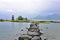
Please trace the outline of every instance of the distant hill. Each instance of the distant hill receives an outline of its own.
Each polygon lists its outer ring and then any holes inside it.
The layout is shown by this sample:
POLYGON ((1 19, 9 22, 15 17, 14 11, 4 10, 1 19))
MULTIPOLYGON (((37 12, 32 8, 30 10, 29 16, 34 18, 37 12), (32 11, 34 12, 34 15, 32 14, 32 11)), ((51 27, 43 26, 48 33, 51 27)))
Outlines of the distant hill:
POLYGON ((39 15, 34 18, 35 19, 41 19, 46 20, 44 19, 49 20, 60 20, 60 14, 51 14, 53 15, 41 16, 39 15))

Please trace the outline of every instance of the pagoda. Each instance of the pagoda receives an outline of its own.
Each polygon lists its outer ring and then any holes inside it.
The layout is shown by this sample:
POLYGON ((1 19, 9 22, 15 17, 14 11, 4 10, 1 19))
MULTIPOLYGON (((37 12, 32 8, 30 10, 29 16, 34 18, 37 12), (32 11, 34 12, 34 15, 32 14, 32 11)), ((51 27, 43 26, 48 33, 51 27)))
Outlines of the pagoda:
POLYGON ((12 19, 11 19, 13 23, 14 19, 14 15, 12 15, 12 19))
POLYGON ((41 36, 42 33, 40 31, 39 26, 36 25, 38 24, 33 23, 29 25, 31 26, 28 28, 27 34, 23 34, 17 39, 20 40, 42 40, 40 36, 41 36))

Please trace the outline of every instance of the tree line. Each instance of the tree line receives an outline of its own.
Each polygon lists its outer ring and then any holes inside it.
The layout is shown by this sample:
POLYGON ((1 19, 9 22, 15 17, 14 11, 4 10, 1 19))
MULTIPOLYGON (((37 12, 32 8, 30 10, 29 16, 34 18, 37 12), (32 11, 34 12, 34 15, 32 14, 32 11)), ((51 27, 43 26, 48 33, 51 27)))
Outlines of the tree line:
POLYGON ((18 16, 17 20, 26 20, 28 19, 21 16, 18 16))

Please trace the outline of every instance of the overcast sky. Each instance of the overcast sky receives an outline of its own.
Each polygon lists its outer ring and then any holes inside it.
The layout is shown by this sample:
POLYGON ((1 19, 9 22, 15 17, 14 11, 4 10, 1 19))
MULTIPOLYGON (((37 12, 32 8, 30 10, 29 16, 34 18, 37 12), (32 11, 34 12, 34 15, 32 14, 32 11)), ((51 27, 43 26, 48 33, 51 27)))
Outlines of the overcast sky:
POLYGON ((11 15, 15 15, 15 17, 19 16, 20 15, 24 17, 26 17, 30 18, 34 17, 38 15, 51 15, 55 13, 58 13, 59 15, 60 11, 60 0, 0 0, 0 14, 1 18, 4 16, 11 15))

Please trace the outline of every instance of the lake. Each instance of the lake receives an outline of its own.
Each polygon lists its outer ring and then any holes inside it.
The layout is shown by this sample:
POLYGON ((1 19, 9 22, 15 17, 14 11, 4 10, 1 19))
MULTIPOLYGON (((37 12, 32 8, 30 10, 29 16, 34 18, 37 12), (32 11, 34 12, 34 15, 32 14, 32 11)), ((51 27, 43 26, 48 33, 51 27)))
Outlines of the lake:
MULTIPOLYGON (((25 28, 29 28, 30 23, 26 23, 16 22, 0 22, 0 40, 16 40, 14 39, 18 38, 18 37, 22 32, 21 33, 22 28, 24 33, 25 33, 27 32, 24 32, 28 30, 25 28)), ((38 25, 41 30, 42 33, 45 33, 41 36, 42 38, 42 40, 45 38, 48 38, 48 40, 60 40, 60 23, 52 23, 48 24, 40 24, 38 25)))

